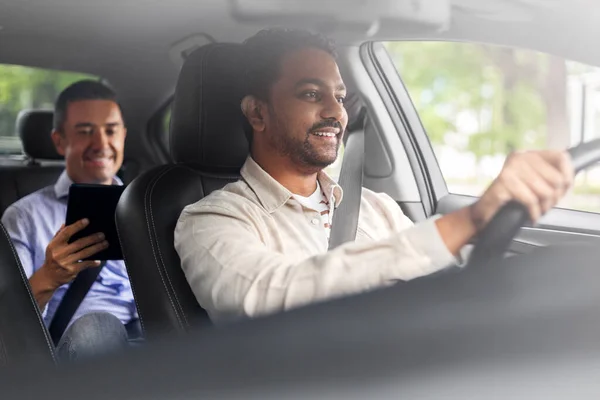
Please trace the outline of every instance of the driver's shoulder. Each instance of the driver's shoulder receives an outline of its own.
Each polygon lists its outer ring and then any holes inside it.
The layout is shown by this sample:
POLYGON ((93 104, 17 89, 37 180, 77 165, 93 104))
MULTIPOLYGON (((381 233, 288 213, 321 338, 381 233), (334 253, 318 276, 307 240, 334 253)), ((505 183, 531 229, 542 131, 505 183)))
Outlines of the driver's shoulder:
POLYGON ((207 214, 212 214, 215 212, 228 214, 233 213, 246 212, 250 209, 256 208, 260 204, 255 194, 243 180, 239 180, 228 184, 221 189, 215 190, 200 200, 185 207, 182 213, 182 217, 188 214, 198 215, 207 214))

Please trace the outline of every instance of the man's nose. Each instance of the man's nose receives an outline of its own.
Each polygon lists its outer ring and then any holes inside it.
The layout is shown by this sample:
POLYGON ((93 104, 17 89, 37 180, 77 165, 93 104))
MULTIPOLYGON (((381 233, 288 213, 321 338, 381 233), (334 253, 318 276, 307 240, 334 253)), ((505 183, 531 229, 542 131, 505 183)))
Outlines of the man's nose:
POLYGON ((94 149, 102 149, 106 148, 109 142, 108 137, 104 129, 99 129, 94 132, 92 140, 92 144, 94 149))
POLYGON ((324 102, 324 106, 321 113, 321 117, 324 119, 328 119, 333 120, 340 122, 344 119, 345 111, 343 104, 334 96, 332 96, 327 98, 324 102))

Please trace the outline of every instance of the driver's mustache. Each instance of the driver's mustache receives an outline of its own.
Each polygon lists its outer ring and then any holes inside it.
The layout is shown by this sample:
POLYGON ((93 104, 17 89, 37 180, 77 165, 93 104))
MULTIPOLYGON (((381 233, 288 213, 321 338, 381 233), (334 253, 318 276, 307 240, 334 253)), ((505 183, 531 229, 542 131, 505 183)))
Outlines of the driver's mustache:
POLYGON ((323 128, 337 128, 341 134, 343 130, 340 122, 336 121, 331 121, 325 120, 313 125, 313 127, 309 130, 309 134, 323 128))

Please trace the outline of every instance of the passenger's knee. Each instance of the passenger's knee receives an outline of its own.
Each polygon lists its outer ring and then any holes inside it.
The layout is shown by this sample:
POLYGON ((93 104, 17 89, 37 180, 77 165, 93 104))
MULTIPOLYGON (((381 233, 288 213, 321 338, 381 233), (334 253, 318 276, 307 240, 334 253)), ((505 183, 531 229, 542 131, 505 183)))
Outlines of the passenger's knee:
POLYGON ((71 325, 65 332, 57 348, 61 361, 73 360, 106 354, 123 348, 127 346, 127 333, 125 328, 118 318, 111 314, 104 312, 87 314, 76 320, 71 325))

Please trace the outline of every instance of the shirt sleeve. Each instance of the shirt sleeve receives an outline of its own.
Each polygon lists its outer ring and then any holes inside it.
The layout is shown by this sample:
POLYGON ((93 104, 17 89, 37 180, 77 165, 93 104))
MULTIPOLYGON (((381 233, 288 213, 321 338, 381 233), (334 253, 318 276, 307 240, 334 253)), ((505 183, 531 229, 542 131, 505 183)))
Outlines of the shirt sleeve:
POLYGON ((11 240, 21 262, 22 267, 28 279, 31 277, 35 271, 33 250, 30 246, 31 222, 29 217, 18 208, 13 205, 6 209, 2 217, 1 221, 5 228, 11 240))
MULTIPOLYGON (((13 205, 6 209, 2 217, 1 221, 9 236, 20 260, 22 267, 27 279, 31 278, 36 269, 34 263, 34 254, 32 249, 29 244, 33 225, 28 214, 23 212, 17 207, 13 205)), ((41 310, 42 317, 46 317, 48 305, 41 310)))
POLYGON ((214 320, 257 316, 290 309, 310 303, 371 290, 430 274, 456 262, 443 243, 433 219, 428 220, 397 232, 393 232, 385 238, 369 242, 353 242, 342 245, 333 250, 300 261, 270 249, 261 241, 260 235, 252 224, 232 210, 216 206, 204 209, 196 205, 188 212, 184 211, 175 230, 175 246, 181 260, 183 270, 198 301, 214 320))

